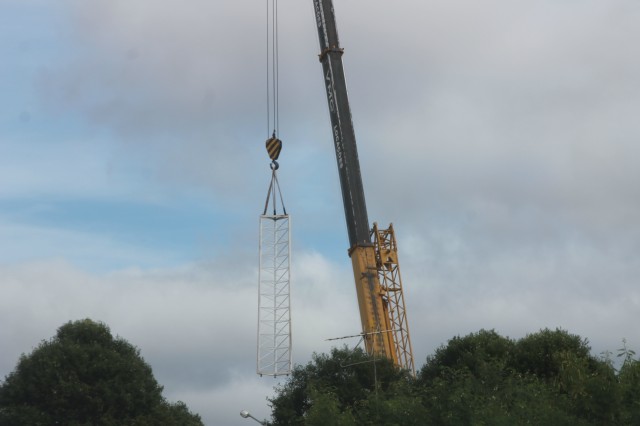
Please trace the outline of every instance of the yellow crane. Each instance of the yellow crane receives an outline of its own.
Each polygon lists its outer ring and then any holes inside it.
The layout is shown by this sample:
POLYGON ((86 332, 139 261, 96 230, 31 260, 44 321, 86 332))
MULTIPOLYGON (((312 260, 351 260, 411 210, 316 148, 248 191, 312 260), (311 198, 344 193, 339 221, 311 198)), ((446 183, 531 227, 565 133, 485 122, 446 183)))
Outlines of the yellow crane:
POLYGON ((352 263, 366 351, 371 355, 382 356, 392 360, 394 364, 415 374, 414 362, 398 258, 398 251, 393 225, 381 230, 375 222, 370 230, 369 225, 358 156, 342 61, 343 50, 339 43, 332 0, 313 0, 320 45, 320 54, 331 122, 350 246, 348 252, 352 263))

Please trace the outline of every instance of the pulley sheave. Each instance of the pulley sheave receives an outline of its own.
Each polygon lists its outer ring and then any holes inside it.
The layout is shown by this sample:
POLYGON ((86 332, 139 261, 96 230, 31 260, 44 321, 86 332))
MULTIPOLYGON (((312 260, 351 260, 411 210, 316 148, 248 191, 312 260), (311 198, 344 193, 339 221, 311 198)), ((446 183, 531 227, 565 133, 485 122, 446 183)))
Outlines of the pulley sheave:
POLYGON ((279 156, 282 149, 282 142, 280 139, 276 138, 275 133, 271 138, 267 139, 266 144, 266 148, 269 156, 272 161, 277 160, 279 156))

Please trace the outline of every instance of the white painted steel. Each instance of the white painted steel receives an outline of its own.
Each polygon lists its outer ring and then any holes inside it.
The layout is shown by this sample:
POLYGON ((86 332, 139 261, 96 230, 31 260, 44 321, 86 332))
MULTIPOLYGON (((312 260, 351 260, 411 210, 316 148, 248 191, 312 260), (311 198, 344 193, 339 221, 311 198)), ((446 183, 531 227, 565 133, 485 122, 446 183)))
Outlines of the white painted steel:
POLYGON ((290 287, 290 215, 260 215, 259 282, 258 337, 257 352, 257 374, 262 375, 274 376, 290 374, 292 361, 291 352, 292 339, 291 332, 290 287))

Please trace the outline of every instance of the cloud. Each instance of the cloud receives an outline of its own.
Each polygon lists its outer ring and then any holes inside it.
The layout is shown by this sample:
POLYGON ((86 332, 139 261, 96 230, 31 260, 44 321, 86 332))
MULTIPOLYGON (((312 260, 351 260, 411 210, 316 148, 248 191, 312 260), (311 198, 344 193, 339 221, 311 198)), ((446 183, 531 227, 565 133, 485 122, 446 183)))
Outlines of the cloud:
MULTIPOLYGON (((0 266, 3 294, 0 304, 0 343, 4 349, 0 361, 3 376, 13 369, 20 353, 30 351, 41 340, 54 336, 56 328, 70 320, 88 317, 106 322, 113 332, 139 347, 170 400, 183 400, 210 424, 220 423, 223 419, 232 423, 240 410, 247 409, 261 416, 269 415, 266 400, 279 380, 268 378, 258 379, 255 373, 255 326, 257 319, 257 272, 250 258, 234 264, 225 259, 216 262, 161 269, 133 268, 100 274, 83 271, 64 261, 44 261, 0 266)), ((616 349, 624 336, 632 347, 637 336, 634 317, 640 307, 640 294, 627 277, 631 267, 636 274, 640 266, 636 260, 630 264, 604 257, 590 269, 585 268, 584 259, 594 259, 594 255, 585 256, 580 247, 561 253, 525 257, 520 253, 505 254, 498 258, 475 259, 455 244, 449 245, 447 255, 436 258, 430 246, 415 238, 405 238, 404 253, 411 253, 401 258, 409 318, 417 367, 422 366, 427 355, 454 335, 463 335, 481 328, 494 328, 502 334, 519 337, 544 327, 561 327, 590 339, 595 353, 616 349)), ((349 264, 329 260, 318 253, 303 252, 294 255, 292 278, 293 353, 296 364, 306 364, 313 352, 328 352, 332 346, 356 346, 358 340, 326 341, 330 338, 356 334, 360 326, 349 264)))
POLYGON ((107 130, 119 141, 122 155, 134 155, 137 160, 151 159, 161 175, 171 180, 183 180, 214 186, 222 194, 235 192, 223 182, 229 178, 241 185, 250 183, 238 166, 248 161, 254 165, 256 161, 247 148, 254 147, 262 154, 264 139, 262 113, 265 107, 262 69, 263 31, 261 17, 262 9, 247 8, 231 3, 227 5, 198 2, 185 6, 174 1, 159 5, 143 1, 133 6, 120 2, 97 1, 91 5, 71 1, 67 3, 70 26, 65 41, 73 49, 63 62, 42 71, 37 85, 50 107, 78 113, 95 126, 107 130), (230 27, 227 22, 238 22, 230 27))
MULTIPOLYGON (((68 321, 87 317, 105 322, 113 332, 140 348, 142 356, 149 362, 159 383, 165 386, 165 394, 172 400, 182 400, 204 417, 207 424, 218 424, 224 419, 234 419, 242 408, 266 416, 268 411, 265 399, 279 381, 272 378, 258 379, 255 370, 257 307, 257 269, 250 259, 233 260, 228 258, 201 264, 187 264, 174 268, 152 269, 132 268, 98 274, 82 270, 63 260, 54 260, 0 265, 3 295, 0 302, 0 345, 4 348, 0 357, 0 375, 9 374, 22 353, 29 353, 41 340, 53 337, 57 328, 68 321)), ((357 333, 359 325, 351 272, 315 253, 299 253, 294 260, 292 298, 294 357, 296 363, 306 364, 312 352, 327 352, 333 344, 325 339, 357 333)))
POLYGON ((510 245, 506 247, 495 247, 487 242, 488 236, 475 240, 465 240, 450 232, 431 233, 432 238, 410 237, 404 238, 400 260, 402 264, 406 298, 417 364, 421 364, 434 347, 445 342, 454 335, 464 335, 482 328, 496 329, 499 333, 513 337, 520 337, 546 327, 553 328, 560 327, 589 339, 595 354, 608 350, 615 351, 623 338, 638 339, 633 319, 640 308, 640 295, 634 283, 640 268, 640 263, 619 252, 578 242, 564 241, 537 247, 531 244, 510 245))
MULTIPOLYGON (((242 283, 242 277, 234 283, 217 283, 215 270, 193 266, 161 271, 126 270, 99 276, 84 272, 63 261, 48 261, 1 267, 0 274, 3 278, 2 319, 3 327, 0 336, 2 346, 1 369, 3 374, 8 373, 16 363, 20 352, 29 352, 39 341, 55 335, 55 329, 69 320, 88 317, 106 322, 115 334, 121 336, 140 348, 143 356, 152 366, 157 379, 174 399, 181 399, 188 403, 191 395, 227 384, 236 379, 233 372, 238 370, 251 371, 254 357, 254 335, 255 289, 242 283)), ((209 425, 216 417, 216 409, 222 411, 228 409, 212 400, 208 411, 202 412, 203 416, 209 416, 209 425)), ((245 374, 243 380, 248 380, 249 374, 245 374)))
MULTIPOLYGON (((388 185, 422 184, 427 177, 448 191, 483 190, 482 198, 501 193, 517 202, 519 193, 553 196, 552 203, 571 194, 579 199, 566 202, 589 202, 594 193, 577 189, 594 188, 598 196, 608 196, 612 185, 619 185, 637 178, 630 160, 637 153, 632 137, 640 131, 633 119, 640 95, 636 77, 640 61, 627 51, 625 40, 637 38, 637 6, 623 0, 604 5, 594 1, 576 4, 549 2, 521 6, 498 0, 480 6, 469 1, 445 4, 406 2, 389 9, 354 0, 336 6, 343 41, 357 133, 361 142, 365 183, 378 188, 374 164, 385 163, 399 179, 385 179, 388 185), (368 19, 361 19, 366 4, 368 19), (414 173, 428 172, 422 179, 414 173), (401 32, 383 28, 404 28, 401 32)), ((251 175, 264 161, 261 144, 267 132, 264 128, 264 10, 234 4, 197 3, 187 7, 169 1, 160 6, 143 1, 133 6, 120 2, 68 2, 70 29, 65 40, 73 49, 63 62, 44 71, 39 79, 41 91, 53 106, 78 111, 96 125, 108 130, 122 143, 122 156, 152 160, 161 176, 215 187, 219 195, 234 193, 227 181, 244 187, 254 185, 251 175)), ((311 4, 292 2, 282 9, 282 112, 286 155, 291 141, 298 156, 330 149, 325 102, 320 80, 320 67, 315 58, 317 47, 312 21, 311 4)), ((322 155, 325 176, 333 173, 333 160, 322 155)), ((375 202, 387 188, 369 192, 368 197, 375 202)))
MULTIPOLYGON (((264 149, 264 141, 272 129, 266 127, 264 7, 246 7, 238 2, 220 3, 197 2, 185 7, 181 2, 169 1, 160 6, 145 0, 132 5, 117 1, 98 1, 91 4, 69 0, 63 4, 67 14, 67 25, 56 35, 64 50, 58 61, 40 69, 35 84, 41 100, 50 114, 76 117, 94 131, 108 135, 116 164, 134 168, 141 163, 150 177, 169 184, 180 183, 213 190, 218 197, 234 202, 238 200, 238 186, 257 194, 264 190, 255 178, 255 170, 264 170, 268 175, 268 158, 264 149)), ((311 3, 292 2, 282 9, 281 34, 296 34, 281 38, 281 128, 285 145, 281 165, 287 164, 300 175, 305 173, 316 157, 323 158, 332 167, 331 141, 320 146, 314 127, 328 123, 323 92, 311 3), (308 113, 300 99, 316 98, 308 113), (301 155, 311 159, 307 165, 290 161, 301 155)))
POLYGON ((238 374, 226 385, 192 393, 183 393, 182 397, 189 400, 189 407, 193 412, 208 413, 208 417, 204 418, 205 424, 236 425, 245 425, 247 421, 240 417, 240 411, 247 410, 255 417, 259 419, 269 419, 271 413, 266 399, 266 395, 272 395, 275 384, 281 381, 271 378, 260 378, 255 375, 238 374))

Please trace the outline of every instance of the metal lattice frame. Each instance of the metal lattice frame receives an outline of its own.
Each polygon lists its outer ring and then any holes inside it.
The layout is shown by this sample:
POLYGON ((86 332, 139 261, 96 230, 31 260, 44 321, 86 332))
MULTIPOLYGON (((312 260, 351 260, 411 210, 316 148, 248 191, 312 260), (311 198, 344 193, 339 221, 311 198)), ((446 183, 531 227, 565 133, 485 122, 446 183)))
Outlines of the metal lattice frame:
POLYGON ((391 325, 391 331, 394 335, 396 355, 400 366, 408 370, 415 376, 415 368, 406 311, 397 252, 397 245, 392 224, 388 229, 380 230, 375 222, 372 233, 376 256, 377 266, 380 284, 384 292, 383 299, 388 308, 391 325))
POLYGON ((290 276, 290 219, 288 214, 280 215, 260 215, 260 243, 259 292, 257 372, 260 375, 276 376, 290 374, 292 361, 291 354, 290 276))

